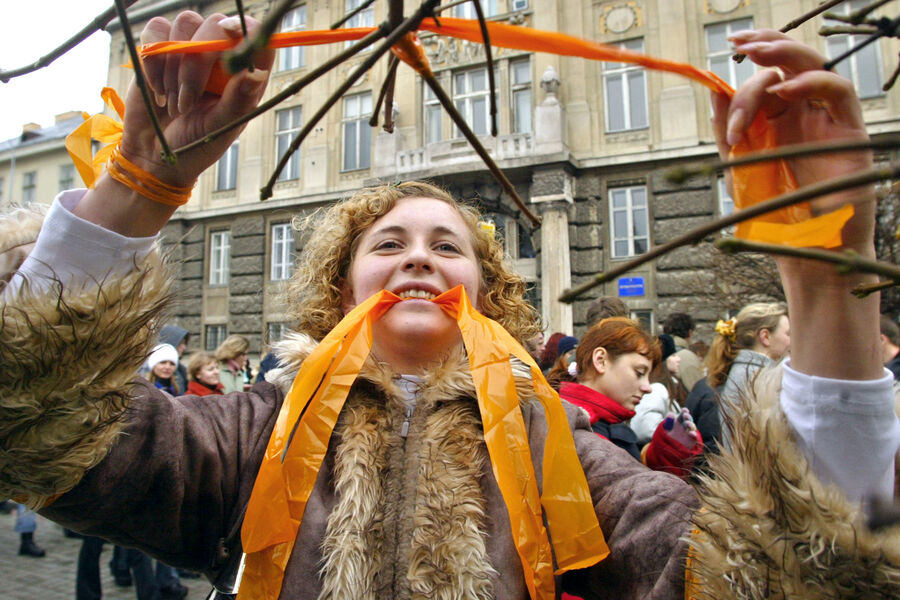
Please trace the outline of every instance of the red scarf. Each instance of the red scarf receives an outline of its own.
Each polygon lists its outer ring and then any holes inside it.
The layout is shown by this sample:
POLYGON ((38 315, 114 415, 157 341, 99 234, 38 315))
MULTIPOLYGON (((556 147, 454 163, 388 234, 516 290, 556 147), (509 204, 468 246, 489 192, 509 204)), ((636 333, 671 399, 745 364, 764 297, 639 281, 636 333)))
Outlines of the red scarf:
POLYGON ((193 394, 199 396, 205 396, 215 394, 224 394, 224 388, 221 383, 217 384, 215 388, 211 388, 211 387, 198 381, 190 380, 188 383, 186 394, 193 394))
POLYGON ((563 382, 560 388, 559 393, 562 398, 584 409, 589 413, 591 424, 601 421, 611 424, 623 422, 633 417, 636 413, 632 410, 627 409, 610 398, 585 385, 571 382, 563 382))

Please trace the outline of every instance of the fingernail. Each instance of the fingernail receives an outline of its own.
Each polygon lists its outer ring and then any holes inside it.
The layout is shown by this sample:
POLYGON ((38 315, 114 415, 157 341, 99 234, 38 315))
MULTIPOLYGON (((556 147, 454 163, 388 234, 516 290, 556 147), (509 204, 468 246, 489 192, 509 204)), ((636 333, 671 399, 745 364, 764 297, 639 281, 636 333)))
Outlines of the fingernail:
POLYGON ((263 85, 265 85, 268 75, 268 71, 259 70, 257 69, 250 73, 246 73, 244 81, 242 82, 239 90, 241 94, 249 96, 256 94, 263 85))
POLYGON ((747 29, 734 32, 727 36, 727 39, 733 41, 733 40, 744 39, 752 36, 757 32, 752 29, 747 29))
POLYGON ((744 54, 749 53, 760 51, 771 47, 771 44, 768 42, 750 42, 752 43, 740 44, 740 43, 735 45, 735 49, 744 54))
POLYGON ((786 80, 774 84, 766 88, 766 92, 772 94, 776 94, 781 91, 788 89, 790 86, 790 80, 786 80))
POLYGON ((242 33, 242 29, 240 19, 238 16, 230 16, 224 18, 218 22, 219 26, 226 30, 242 33))
POLYGON ((743 137, 745 124, 745 113, 744 109, 738 108, 733 111, 728 121, 726 139, 729 145, 733 146, 740 142, 743 137))
POLYGON ((166 96, 163 94, 154 92, 154 96, 156 104, 161 108, 166 106, 166 96))
POLYGON ((171 91, 168 95, 166 104, 169 116, 174 117, 177 112, 177 107, 178 95, 175 91, 171 91))
POLYGON ((195 98, 193 90, 189 88, 186 84, 182 83, 179 88, 178 99, 178 109, 182 114, 189 112, 192 107, 193 107, 195 98))

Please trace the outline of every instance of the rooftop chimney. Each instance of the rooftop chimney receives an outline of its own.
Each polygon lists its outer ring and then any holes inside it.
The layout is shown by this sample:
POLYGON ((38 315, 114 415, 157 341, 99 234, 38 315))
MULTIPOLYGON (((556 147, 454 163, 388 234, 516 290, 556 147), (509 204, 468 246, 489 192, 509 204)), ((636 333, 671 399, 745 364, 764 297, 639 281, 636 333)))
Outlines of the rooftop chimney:
POLYGON ((39 124, 31 122, 32 123, 27 123, 22 126, 22 133, 23 135, 36 132, 42 128, 39 124))
POLYGON ((68 111, 63 113, 57 114, 55 117, 55 123, 58 124, 62 122, 82 116, 82 113, 79 111, 68 111))

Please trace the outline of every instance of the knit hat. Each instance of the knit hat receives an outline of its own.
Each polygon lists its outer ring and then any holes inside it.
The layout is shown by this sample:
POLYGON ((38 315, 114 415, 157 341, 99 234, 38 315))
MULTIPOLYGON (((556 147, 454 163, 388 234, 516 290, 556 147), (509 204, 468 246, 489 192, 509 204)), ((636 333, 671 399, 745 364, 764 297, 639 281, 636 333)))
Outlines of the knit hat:
POLYGON ((570 336, 565 336, 559 340, 557 347, 558 349, 558 356, 562 356, 567 352, 574 349, 577 346, 578 340, 576 337, 570 336))
POLYGON ((661 345, 662 355, 661 361, 665 361, 666 359, 677 351, 674 340, 672 336, 668 334, 662 334, 658 336, 658 338, 661 345))
POLYGON ((177 351, 174 346, 167 344, 157 344, 147 359, 148 368, 152 371, 155 366, 161 362, 165 361, 169 361, 173 363, 177 366, 179 361, 177 351))

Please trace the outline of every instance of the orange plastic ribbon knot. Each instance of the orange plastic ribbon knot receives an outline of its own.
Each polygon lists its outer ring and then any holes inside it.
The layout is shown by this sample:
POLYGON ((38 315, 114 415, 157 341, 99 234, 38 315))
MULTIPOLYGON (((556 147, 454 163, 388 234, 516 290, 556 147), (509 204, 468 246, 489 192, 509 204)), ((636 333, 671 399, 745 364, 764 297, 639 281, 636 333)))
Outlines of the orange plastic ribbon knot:
MULTIPOLYGON (((491 464, 510 517, 512 532, 532 599, 555 599, 554 575, 595 564, 610 553, 597 520, 587 484, 561 402, 527 352, 499 324, 482 315, 471 305, 461 285, 432 300, 458 323, 469 359, 491 464), (530 366, 534 390, 547 418, 548 431, 542 464, 543 494, 538 491, 527 435, 509 359, 512 354, 530 366), (543 524, 544 513, 552 536, 552 548, 543 524)), ((355 308, 328 334, 304 362, 282 407, 251 495, 242 530, 242 541, 247 557, 238 600, 278 599, 284 575, 302 518, 339 415, 351 387, 370 351, 372 324, 402 299, 384 289, 355 308)))

